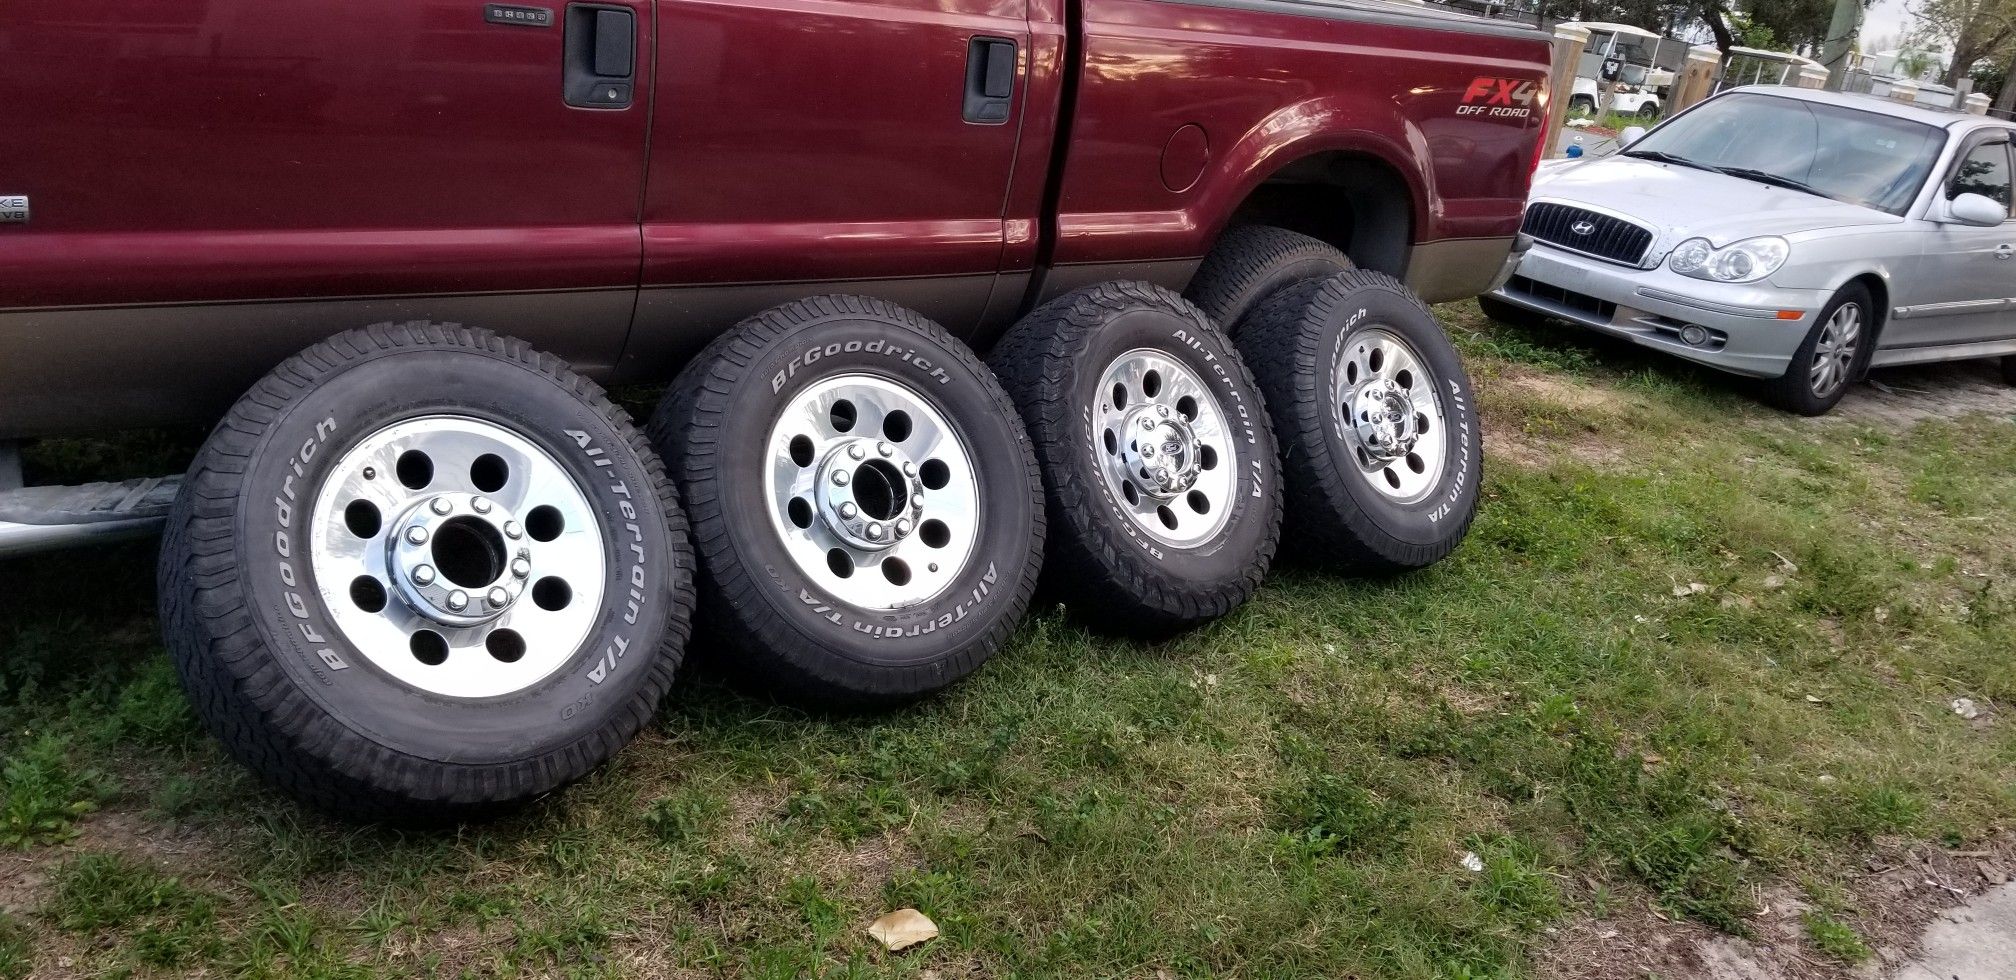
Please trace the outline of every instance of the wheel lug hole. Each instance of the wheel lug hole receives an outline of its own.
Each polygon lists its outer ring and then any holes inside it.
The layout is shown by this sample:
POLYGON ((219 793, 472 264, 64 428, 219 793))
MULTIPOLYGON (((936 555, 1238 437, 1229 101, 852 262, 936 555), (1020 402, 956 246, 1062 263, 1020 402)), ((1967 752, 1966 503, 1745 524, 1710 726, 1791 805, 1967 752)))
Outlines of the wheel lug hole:
POLYGON ((906 477, 915 477, 917 472, 917 468, 914 462, 910 462, 906 461, 902 467, 902 471, 906 477))
POLYGON ((839 511, 840 515, 846 519, 851 519, 857 516, 858 512, 858 507, 854 504, 850 502, 841 504, 839 511))
POLYGON ((424 544, 429 539, 429 533, 425 527, 415 526, 408 529, 405 536, 407 541, 411 544, 416 545, 424 544))
POLYGON ((837 486, 844 486, 848 485, 850 478, 846 472, 837 470, 832 473, 831 482, 837 486))
POLYGON ((478 496, 472 499, 471 506, 474 511, 479 514, 488 514, 492 509, 492 504, 487 498, 478 496))
POLYGON ((437 497, 430 503, 430 508, 436 515, 447 515, 452 511, 453 507, 452 502, 445 497, 437 497))
POLYGON ((431 565, 422 564, 414 568, 411 574, 412 579, 417 585, 425 586, 435 582, 436 572, 431 565))
POLYGON ((529 577, 531 567, 528 560, 521 558, 513 561, 511 568, 513 575, 518 578, 524 578, 529 577))
POLYGON ((857 443, 848 448, 847 453, 850 458, 858 461, 864 459, 866 455, 866 451, 864 447, 857 443))
POLYGON ((514 521, 505 523, 503 530, 506 536, 514 540, 522 537, 523 531, 519 524, 514 521))
POLYGON ((878 442, 876 448, 879 455, 886 458, 893 455, 893 447, 885 442, 878 442))

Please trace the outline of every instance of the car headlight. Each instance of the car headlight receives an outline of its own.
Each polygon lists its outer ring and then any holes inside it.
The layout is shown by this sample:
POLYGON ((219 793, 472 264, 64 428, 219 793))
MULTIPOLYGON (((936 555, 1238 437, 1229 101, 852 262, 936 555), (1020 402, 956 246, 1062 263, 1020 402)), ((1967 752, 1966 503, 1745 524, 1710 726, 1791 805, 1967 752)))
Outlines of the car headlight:
POLYGON ((1753 282, 1769 276, 1781 267, 1789 255, 1789 242, 1777 237, 1760 237, 1737 242, 1718 249, 1705 239, 1695 238, 1683 242, 1671 252, 1667 265, 1676 273, 1703 280, 1736 283, 1753 282))

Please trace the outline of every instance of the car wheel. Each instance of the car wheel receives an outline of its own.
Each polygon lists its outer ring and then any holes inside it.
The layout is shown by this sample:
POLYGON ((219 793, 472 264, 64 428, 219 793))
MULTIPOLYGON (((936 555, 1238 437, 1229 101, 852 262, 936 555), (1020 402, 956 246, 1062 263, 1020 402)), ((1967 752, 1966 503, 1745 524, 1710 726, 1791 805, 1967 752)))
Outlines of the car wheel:
POLYGON ((676 380, 651 424, 653 438, 674 468, 689 505, 702 568, 702 626, 735 655, 722 663, 780 698, 822 707, 863 707, 903 702, 940 690, 975 671, 1000 648, 1026 610, 1040 569, 1044 528, 1038 479, 1027 436, 996 379, 976 357, 940 327, 914 313, 867 297, 821 296, 771 308, 716 339, 676 380))
POLYGON ((1254 314, 1238 345, 1257 377, 1282 445, 1286 485, 1286 535, 1302 556, 1352 571, 1391 572, 1420 568, 1446 557, 1465 537, 1478 504, 1482 447, 1470 384, 1457 353, 1431 311, 1399 281, 1383 274, 1361 270, 1299 285, 1276 296, 1254 314))
POLYGON ((1226 332, 1236 332, 1242 319, 1265 298, 1291 284, 1355 268, 1350 259, 1330 244, 1286 229, 1259 225, 1233 227, 1223 235, 1199 268, 1184 295, 1226 332))
POLYGON ((1793 356, 1785 376, 1764 383, 1764 399, 1789 412, 1809 416, 1826 414, 1842 399, 1851 383, 1860 376, 1870 356, 1876 323, 1872 296, 1866 287, 1858 283, 1843 288, 1820 312, 1812 328, 1793 356))
POLYGON ((1577 111, 1590 114, 1594 114, 1596 107, 1596 103, 1593 97, 1582 95, 1572 96, 1569 105, 1571 111, 1577 111))
POLYGON ((243 397, 200 450, 168 522, 159 565, 161 616, 167 645, 199 714, 232 755, 278 787, 316 807, 356 819, 428 824, 481 816, 580 778, 627 743, 653 715, 679 664, 693 603, 692 558, 677 494, 641 433, 599 388, 522 342, 451 324, 380 325, 336 336, 285 362, 243 397))
POLYGON ((1029 427, 1047 494, 1050 536, 1047 566, 1051 587, 1077 616, 1118 633, 1161 636, 1225 614, 1249 598, 1265 578, 1278 542, 1280 488, 1273 438, 1256 390, 1234 347, 1203 313, 1177 295, 1146 283, 1105 283, 1063 296, 1032 313, 1007 334, 990 359, 1029 427))
POLYGON ((1536 329, 1545 325, 1549 318, 1545 315, 1499 299, 1489 295, 1479 295, 1477 299, 1478 305, 1485 316, 1495 322, 1523 329, 1536 329))

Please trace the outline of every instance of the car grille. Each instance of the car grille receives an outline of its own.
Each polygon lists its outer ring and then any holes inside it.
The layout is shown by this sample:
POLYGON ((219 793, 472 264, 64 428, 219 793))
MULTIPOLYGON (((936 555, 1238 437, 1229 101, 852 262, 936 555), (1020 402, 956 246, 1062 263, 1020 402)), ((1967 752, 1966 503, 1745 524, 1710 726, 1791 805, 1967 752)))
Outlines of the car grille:
POLYGON ((1514 275, 1506 285, 1507 291, 1550 302, 1570 309, 1589 314, 1606 323, 1613 318, 1617 308, 1615 303, 1534 280, 1527 277, 1514 275))
POLYGON ((1640 265, 1655 236, 1650 230, 1622 219, 1581 208, 1556 203, 1533 203, 1527 210, 1522 230, 1533 238, 1571 251, 1612 262, 1635 267, 1640 265))

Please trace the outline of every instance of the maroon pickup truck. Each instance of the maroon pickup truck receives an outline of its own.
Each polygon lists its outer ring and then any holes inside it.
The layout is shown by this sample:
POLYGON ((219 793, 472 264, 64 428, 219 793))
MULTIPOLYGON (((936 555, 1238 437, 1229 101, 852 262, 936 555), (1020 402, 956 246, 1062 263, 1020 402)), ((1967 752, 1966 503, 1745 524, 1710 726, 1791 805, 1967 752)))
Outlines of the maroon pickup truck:
POLYGON ((1480 444, 1463 369, 1423 304, 1485 292, 1507 266, 1545 130, 1549 45, 1539 32, 1377 0, 658 0, 495 3, 472 0, 102 0, 0 9, 0 555, 163 527, 159 582, 164 638, 201 715, 236 757, 308 803, 366 819, 461 820, 581 777, 636 734, 670 686, 697 610, 712 660, 776 696, 837 707, 896 703, 942 689, 998 649, 1043 580, 1074 615, 1122 634, 1159 635, 1226 613, 1258 587, 1280 543, 1336 568, 1391 572, 1437 561, 1460 541, 1476 502, 1480 444), (222 417, 185 477, 83 487, 22 486, 19 449, 26 438, 222 417), (673 381, 647 431, 610 403, 599 384, 673 381))

